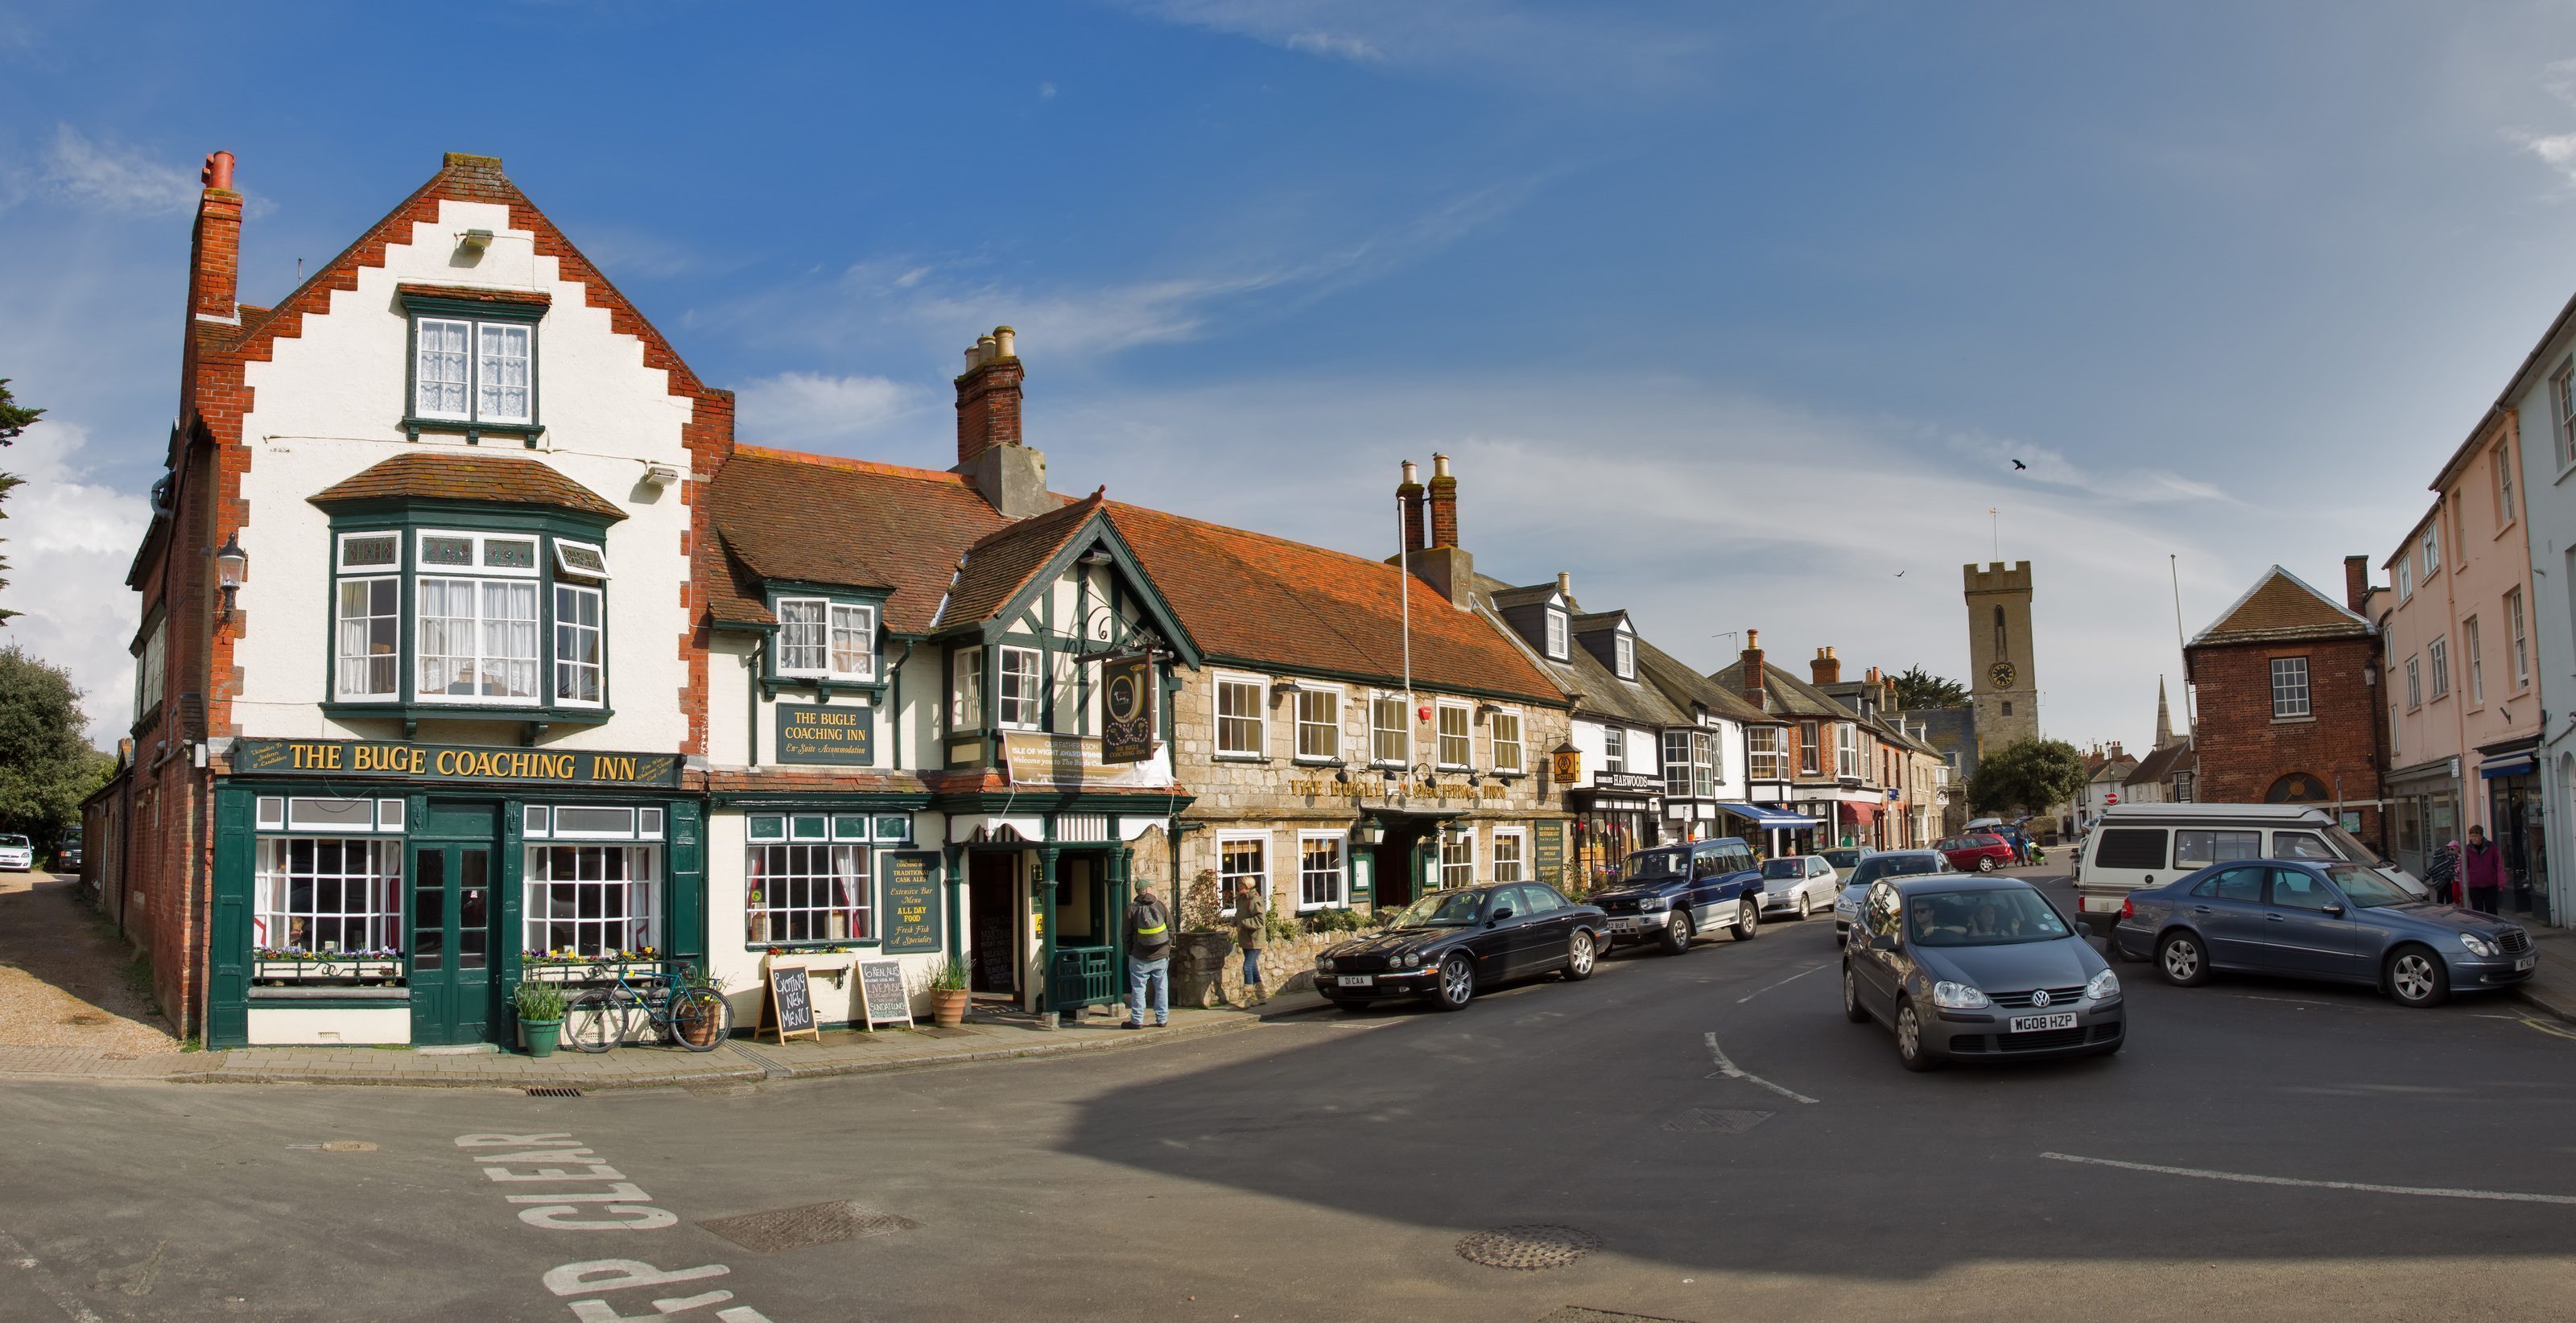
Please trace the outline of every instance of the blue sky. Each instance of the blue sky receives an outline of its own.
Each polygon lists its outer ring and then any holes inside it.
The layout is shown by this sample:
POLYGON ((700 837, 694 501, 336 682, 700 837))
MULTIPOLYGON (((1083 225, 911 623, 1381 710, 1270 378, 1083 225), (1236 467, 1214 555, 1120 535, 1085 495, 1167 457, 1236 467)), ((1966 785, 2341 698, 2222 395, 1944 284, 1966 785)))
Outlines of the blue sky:
POLYGON ((1061 489, 1089 490, 1373 554, 1389 548, 1397 460, 1456 457, 1464 537, 1483 571, 1523 583, 1570 571, 1586 608, 1625 607, 1663 647, 1714 668, 1748 626, 1788 665, 1831 643, 1851 667, 1966 669, 1958 565, 2002 553, 2036 562, 2043 723, 2067 739, 2148 739, 2157 677, 2178 674, 2168 554, 2195 630, 2276 560, 2331 592, 2346 551, 2384 557, 2428 502, 2427 483, 2576 284, 2576 11, 2556 4, 1706 5, 1198 0, 921 6, 498 4, 433 17, 380 7, 172 6, 146 12, 0 0, 0 374, 50 418, 1 461, 33 479, 9 504, 11 637, 76 669, 101 736, 125 718, 126 567, 169 422, 196 162, 231 149, 250 198, 242 297, 270 302, 418 185, 447 149, 493 154, 713 380, 742 392, 742 439, 943 466, 954 456, 948 375, 977 332, 1012 323, 1029 370, 1029 432, 1061 489))

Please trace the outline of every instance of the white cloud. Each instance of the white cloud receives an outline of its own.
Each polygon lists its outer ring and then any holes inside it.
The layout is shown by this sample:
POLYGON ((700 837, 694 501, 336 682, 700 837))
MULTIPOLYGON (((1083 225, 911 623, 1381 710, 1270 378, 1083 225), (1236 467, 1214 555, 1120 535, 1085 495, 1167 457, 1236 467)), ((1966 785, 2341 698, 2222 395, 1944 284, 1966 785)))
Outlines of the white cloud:
POLYGON ((1052 99, 1059 93, 1056 85, 1050 81, 1043 81, 1038 84, 1037 95, 1042 99, 1052 99))
POLYGON ((0 641, 16 643, 34 655, 67 668, 81 690, 92 741, 109 749, 130 721, 131 660, 126 649, 138 617, 137 597, 123 586, 124 574, 150 518, 144 496, 118 491, 96 480, 88 468, 90 438, 84 428, 48 415, 0 454, 0 468, 25 480, 8 496, 0 526, 0 556, 9 562, 0 605, 22 613, 0 629, 0 641))
POLYGON ((1323 31, 1302 31, 1288 35, 1279 43, 1292 50, 1358 62, 1374 63, 1384 61, 1384 53, 1371 43, 1356 37, 1323 31))
MULTIPOLYGON (((2523 129, 2510 129, 2505 132, 2506 139, 2540 160, 2572 184, 2576 184, 2576 133, 2545 134, 2523 129)), ((2576 59, 2553 61, 2544 67, 2540 86, 2564 105, 2576 107, 2576 59)))
POLYGON ((196 177, 136 150, 115 144, 95 142, 68 124, 59 125, 46 155, 42 178, 48 191, 74 204, 119 215, 156 216, 184 215, 196 204, 201 188, 196 177))
POLYGON ((809 445, 819 441, 862 436, 923 411, 931 397, 925 389, 883 377, 860 375, 841 376, 791 372, 749 382, 738 391, 740 423, 738 433, 746 442, 809 445))
POLYGON ((1689 16, 1632 17, 1598 5, 1555 10, 1497 0, 1410 0, 1398 5, 1375 0, 1108 0, 1119 7, 1157 21, 1237 37, 1327 60, 1377 68, 1438 71, 1546 89, 1570 99, 1632 101, 1702 84, 1711 65, 1712 32, 1689 16))

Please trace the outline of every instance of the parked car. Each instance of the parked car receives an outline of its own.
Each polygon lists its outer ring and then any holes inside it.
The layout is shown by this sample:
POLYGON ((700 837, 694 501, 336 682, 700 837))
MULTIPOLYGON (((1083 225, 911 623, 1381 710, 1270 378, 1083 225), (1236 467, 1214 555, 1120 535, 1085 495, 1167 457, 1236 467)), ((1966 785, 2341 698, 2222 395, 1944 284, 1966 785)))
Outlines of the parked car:
POLYGON ((1435 891, 1411 903, 1387 929, 1327 949, 1316 957, 1317 990, 1328 1002, 1347 1010, 1387 998, 1428 997, 1438 1010, 1462 1009, 1479 989, 1508 980, 1558 973, 1570 982, 1589 978, 1603 944, 1604 915, 1597 906, 1571 902, 1549 885, 1537 883, 1513 883, 1435 891))
POLYGON ((1964 872, 1988 872, 2013 865, 2016 861, 2016 854, 2011 844, 2002 837, 1990 832, 1980 832, 1942 840, 1934 847, 1948 858, 1954 869, 1964 872))
POLYGON ((1719 838, 1634 852, 1624 861, 1621 877, 1612 886, 1595 892, 1590 899, 1607 914, 1613 944, 1654 940, 1666 954, 1681 954, 1700 932, 1723 926, 1735 940, 1750 940, 1758 933, 1764 883, 1745 842, 1737 838, 1719 838))
POLYGON ((2287 804, 2189 804, 2116 805, 2106 808, 2073 861, 2080 921, 2098 933, 2108 933, 2119 920, 2125 895, 2137 889, 2151 887, 2214 864, 2262 859, 2282 859, 2324 863, 2347 862, 2367 866, 2417 897, 2429 894, 2424 885, 2345 830, 2321 809, 2287 804))
POLYGON ((1817 909, 1830 909, 1840 889, 1839 876, 1834 866, 1822 855, 1792 855, 1769 860, 1761 866, 1764 883, 1761 905, 1763 914, 1787 913, 1802 921, 1817 909))
POLYGON ((33 870, 35 854, 31 840, 24 835, 6 834, 0 836, 0 870, 23 872, 33 870))
POLYGON ((1847 874, 1870 852, 1853 848, 1835 848, 1819 852, 1823 858, 1839 872, 1847 874))
POLYGON ((1874 853, 1863 859, 1850 875, 1836 898, 1835 907, 1836 935, 1841 937, 1857 919, 1861 902, 1870 884, 1883 877, 1955 873, 1947 857, 1937 850, 1928 848, 1874 853))
POLYGON ((1841 972, 1845 1015, 1856 1024, 1876 1019, 1893 1029, 1901 1062, 1908 1070, 1929 1070, 1955 1058, 2018 1059, 2117 1053, 2125 1043, 2125 1018, 2119 980, 2099 953, 2067 923, 2035 888, 2018 879, 1934 876, 1882 878, 1871 884, 1845 947, 1841 972))
POLYGON ((56 844, 55 871, 74 874, 81 872, 83 861, 83 836, 80 827, 74 827, 65 831, 56 844))
POLYGON ((2501 988, 2531 978, 2536 960, 2527 931, 2492 915, 2432 901, 2363 864, 2268 859, 2216 864, 2162 885, 2128 893, 2110 939, 2124 956, 2152 959, 2165 981, 2186 987, 2205 983, 2214 970, 2238 970, 2374 985, 2405 1006, 2428 1007, 2444 1002, 2452 992, 2501 988))

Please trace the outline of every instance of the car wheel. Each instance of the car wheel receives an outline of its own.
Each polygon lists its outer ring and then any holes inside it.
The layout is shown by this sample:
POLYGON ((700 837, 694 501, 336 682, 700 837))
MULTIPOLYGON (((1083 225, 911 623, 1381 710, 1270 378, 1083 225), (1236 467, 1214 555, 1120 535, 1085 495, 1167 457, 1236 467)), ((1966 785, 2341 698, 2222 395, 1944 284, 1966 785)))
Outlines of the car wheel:
POLYGON ((1901 1063, 1908 1071, 1923 1072, 1938 1069, 1940 1062, 1925 1051, 1918 1016, 1910 1001, 1900 1001, 1897 1010, 1895 1032, 1901 1063))
POLYGON ((2210 973, 2205 949, 2194 934, 2178 932, 2167 936, 2159 945, 2157 961, 2158 971, 2165 981, 2177 986, 2197 986, 2207 981, 2210 973))
POLYGON ((1747 898, 1741 902, 1736 922, 1729 929, 1730 938, 1737 941, 1750 941, 1758 934, 1760 923, 1760 908, 1754 900, 1747 898))
POLYGON ((1441 964, 1433 998, 1435 1008, 1442 1011, 1454 1011, 1464 1008, 1474 995, 1476 979, 1474 965, 1464 953, 1452 953, 1441 964))
POLYGON ((1688 913, 1677 910, 1670 915, 1659 942, 1659 949, 1666 955, 1679 955, 1688 948, 1694 936, 1692 923, 1688 913))
POLYGON ((1855 976, 1847 962, 1842 968, 1842 995, 1844 1012, 1848 1021, 1855 1023, 1865 1023, 1871 1018, 1859 1001, 1855 976))
POLYGON ((1797 896, 1795 906, 1795 920, 1802 922, 1810 917, 1812 903, 1805 893, 1801 892, 1797 896))
POLYGON ((2405 946, 2392 953, 2385 971, 2384 983, 2391 996, 2402 1005, 2418 1008, 2437 1006, 2447 999, 2449 993, 2447 969, 2441 959, 2432 952, 2420 946, 2405 946))
POLYGON ((1978 863, 1978 871, 1982 873, 1989 873, 1995 870, 1996 864, 1991 856, 1981 856, 1978 863))
POLYGON ((1593 935, 1587 930, 1577 929, 1570 938, 1566 962, 1562 974, 1566 981, 1581 981, 1589 978, 1594 970, 1596 953, 1593 935))

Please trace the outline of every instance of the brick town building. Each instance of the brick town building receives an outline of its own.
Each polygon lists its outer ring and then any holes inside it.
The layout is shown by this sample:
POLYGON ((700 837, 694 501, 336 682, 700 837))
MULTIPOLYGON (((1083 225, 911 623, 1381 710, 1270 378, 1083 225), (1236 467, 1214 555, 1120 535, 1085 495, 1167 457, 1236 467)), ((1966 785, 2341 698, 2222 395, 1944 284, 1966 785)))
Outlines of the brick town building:
POLYGON ((2194 693, 2197 800, 2216 803, 2298 803, 2338 812, 2347 828, 2385 849, 2379 756, 2382 710, 2376 630, 2365 614, 2370 605, 2366 559, 2347 561, 2348 603, 2337 603, 2276 564, 2185 647, 2186 678, 2194 693))

